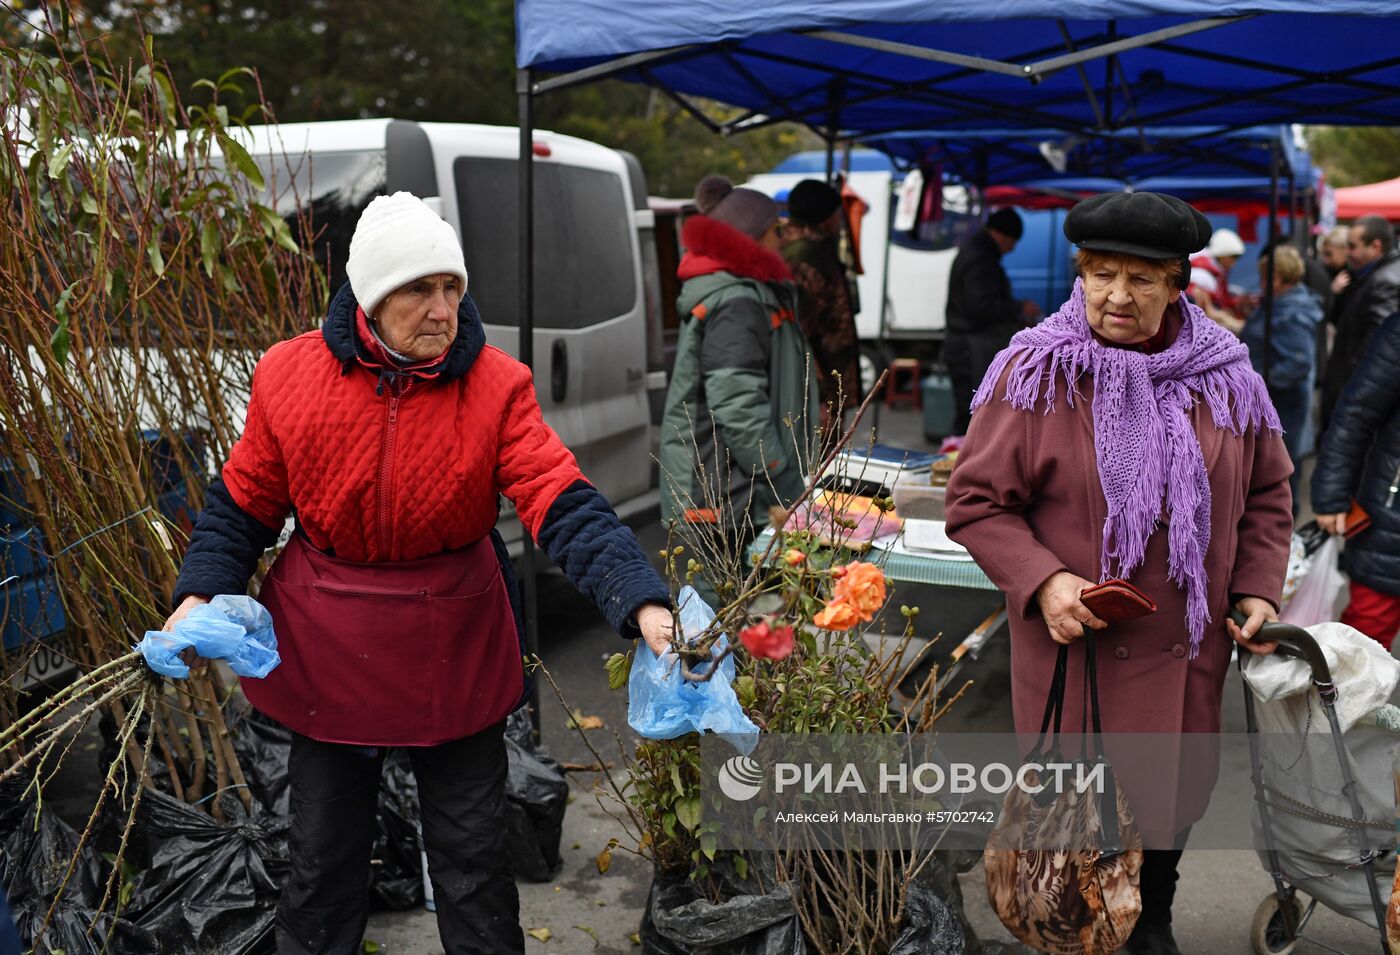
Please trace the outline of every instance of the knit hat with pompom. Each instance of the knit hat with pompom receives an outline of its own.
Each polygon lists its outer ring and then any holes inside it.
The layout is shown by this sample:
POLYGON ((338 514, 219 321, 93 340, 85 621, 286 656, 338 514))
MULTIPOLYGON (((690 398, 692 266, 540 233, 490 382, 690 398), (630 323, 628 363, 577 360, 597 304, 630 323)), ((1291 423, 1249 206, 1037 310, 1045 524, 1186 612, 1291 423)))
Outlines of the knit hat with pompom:
POLYGON ((779 219, 779 206, 772 198, 760 192, 742 187, 736 188, 723 175, 711 175, 701 180, 695 190, 694 201, 701 214, 726 224, 757 240, 779 219))
POLYGON ((370 202, 360 217, 351 240, 346 270, 351 287, 360 306, 370 317, 391 292, 423 276, 446 273, 459 277, 465 292, 467 276, 462 249, 454 228, 417 197, 405 190, 389 196, 379 196, 370 202))

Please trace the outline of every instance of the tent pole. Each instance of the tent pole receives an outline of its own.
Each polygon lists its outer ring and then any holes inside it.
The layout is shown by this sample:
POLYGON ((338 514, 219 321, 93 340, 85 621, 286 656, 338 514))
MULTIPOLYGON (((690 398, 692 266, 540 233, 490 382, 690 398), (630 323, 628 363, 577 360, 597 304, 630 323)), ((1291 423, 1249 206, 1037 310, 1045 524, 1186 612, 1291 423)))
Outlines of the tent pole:
POLYGON ((826 149, 825 160, 826 183, 830 185, 834 182, 835 172, 835 144, 840 128, 840 112, 844 95, 844 78, 838 77, 832 82, 828 95, 828 104, 826 128, 824 136, 826 149))
POLYGON ((1268 238, 1265 247, 1268 251, 1266 262, 1264 295, 1263 299, 1265 312, 1263 369, 1266 386, 1270 383, 1272 330, 1274 307, 1275 252, 1279 198, 1279 153, 1277 141, 1270 141, 1270 196, 1268 238))
MULTIPOLYGON (((533 371, 533 244, 534 234, 533 119, 533 92, 531 69, 517 70, 519 146, 518 157, 518 359, 533 371)), ((521 590, 526 656, 533 657, 539 650, 537 604, 537 566, 535 544, 522 520, 521 590)), ((540 705, 538 681, 532 681, 529 708, 531 721, 536 741, 541 737, 540 705)))
POLYGON ((1295 245, 1300 245, 1300 252, 1304 249, 1306 245, 1301 245, 1298 240, 1297 215, 1298 217, 1297 204, 1298 196, 1296 178, 1291 166, 1288 173, 1288 215, 1289 221, 1288 228, 1295 245))

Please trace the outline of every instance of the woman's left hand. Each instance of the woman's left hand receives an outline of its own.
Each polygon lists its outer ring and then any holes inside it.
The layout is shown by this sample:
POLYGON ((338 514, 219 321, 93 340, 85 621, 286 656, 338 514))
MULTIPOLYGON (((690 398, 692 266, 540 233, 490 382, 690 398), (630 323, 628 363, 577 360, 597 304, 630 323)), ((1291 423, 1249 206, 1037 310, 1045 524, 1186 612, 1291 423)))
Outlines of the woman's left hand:
POLYGON ((659 657, 670 649, 674 631, 674 620, 672 610, 660 604, 645 604, 636 612, 637 624, 648 647, 659 657))
POLYGON ((1244 597, 1236 602, 1235 607, 1248 618, 1242 628, 1236 625, 1233 620, 1226 619, 1227 630, 1232 638, 1243 648, 1256 655, 1272 654, 1277 647, 1277 641, 1262 642, 1254 639, 1264 622, 1275 622, 1279 619, 1277 613, 1269 602, 1257 597, 1244 597))

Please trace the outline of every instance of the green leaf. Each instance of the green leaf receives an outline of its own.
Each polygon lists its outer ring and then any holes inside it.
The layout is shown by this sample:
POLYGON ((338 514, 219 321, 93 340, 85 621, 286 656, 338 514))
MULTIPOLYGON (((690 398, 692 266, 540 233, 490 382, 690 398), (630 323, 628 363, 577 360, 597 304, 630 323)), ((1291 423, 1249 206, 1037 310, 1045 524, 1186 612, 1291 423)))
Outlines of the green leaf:
POLYGON ((706 832, 700 835, 700 849, 707 859, 713 862, 717 849, 717 840, 714 834, 710 832, 706 832))
POLYGON ((291 236, 290 229, 285 219, 274 209, 258 203, 251 204, 262 220, 264 234, 274 239, 279 246, 292 252, 301 252, 291 236))
POLYGON ((617 690, 627 685, 630 675, 634 650, 626 653, 617 652, 611 655, 605 663, 605 667, 608 677, 608 683, 610 690, 617 690))
POLYGON ((146 250, 147 256, 153 269, 158 277, 162 276, 166 270, 166 265, 160 245, 159 236, 153 235, 148 242, 146 250))
POLYGON ((685 792, 685 788, 681 779, 678 765, 672 765, 670 769, 670 777, 674 787, 677 796, 683 796, 685 792))
POLYGON ((675 806, 676 816, 681 825, 687 830, 693 832, 700 823, 702 803, 698 795, 686 799, 678 800, 675 806))
POLYGON ((80 205, 83 211, 90 215, 97 216, 99 212, 99 208, 95 197, 90 193, 84 193, 80 200, 80 205))
POLYGON ((747 708, 752 706, 756 703, 757 691, 753 675, 747 674, 736 679, 733 684, 738 700, 742 707, 747 708))
POLYGON ((74 144, 69 142, 60 147, 53 155, 49 161, 48 168, 50 178, 56 180, 62 178, 70 160, 74 144))
POLYGON ((733 857, 733 865, 736 873, 741 880, 746 880, 748 875, 748 864, 746 858, 742 856, 737 855, 733 857))
POLYGON ((230 89, 241 92, 242 88, 239 84, 228 82, 236 77, 244 74, 250 78, 256 76, 250 67, 240 66, 225 71, 218 79, 218 90, 230 89))
POLYGON ((261 170, 246 149, 226 134, 221 133, 218 138, 220 146, 225 155, 233 164, 248 180, 254 188, 260 190, 266 186, 261 170))
POLYGON ((164 71, 158 70, 153 74, 157 84, 158 96, 162 110, 168 118, 173 118, 175 114, 175 105, 176 99, 173 87, 169 78, 164 71))
POLYGON ((201 228, 200 241, 201 256, 204 269, 207 275, 212 278, 214 274, 218 249, 219 232, 217 223, 212 219, 205 221, 201 228))
POLYGON ((69 302, 78 283, 74 282, 65 288, 55 303, 54 313, 58 321, 57 327, 51 337, 50 345, 55 358, 60 365, 65 364, 71 348, 71 337, 69 327, 69 302))
POLYGON ((381 952, 381 947, 377 942, 366 939, 362 945, 362 952, 366 955, 376 955, 381 952))

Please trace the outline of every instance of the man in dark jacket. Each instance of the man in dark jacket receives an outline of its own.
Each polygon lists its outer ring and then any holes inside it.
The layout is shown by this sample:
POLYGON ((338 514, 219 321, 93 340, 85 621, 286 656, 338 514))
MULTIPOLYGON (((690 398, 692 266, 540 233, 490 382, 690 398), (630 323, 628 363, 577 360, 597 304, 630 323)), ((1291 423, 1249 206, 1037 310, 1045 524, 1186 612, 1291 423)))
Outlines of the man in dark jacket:
POLYGON ((972 397, 996 354, 1009 343, 1011 336, 1040 311, 1034 303, 1013 298, 1010 282, 1001 263, 1002 256, 1013 249, 1023 234, 1023 221, 1013 209, 1003 208, 991 214, 985 227, 964 243, 953 262, 947 300, 944 357, 952 384, 955 415, 953 430, 957 435, 966 433, 970 418, 972 397))
POLYGON ((1322 414, 1322 427, 1326 429, 1343 390, 1359 363, 1376 328, 1400 307, 1400 252, 1395 249, 1394 231, 1382 216, 1369 215, 1360 218, 1352 225, 1349 233, 1348 260, 1352 278, 1335 311, 1336 335, 1324 375, 1322 414))
POLYGON ((1312 504, 1320 527, 1338 534, 1354 499, 1370 517, 1371 526, 1346 542, 1345 566, 1351 578, 1350 602, 1340 619, 1389 647, 1400 626, 1400 375, 1400 313, 1391 315, 1374 334, 1364 355, 1341 396, 1323 440, 1311 486, 1312 504))

